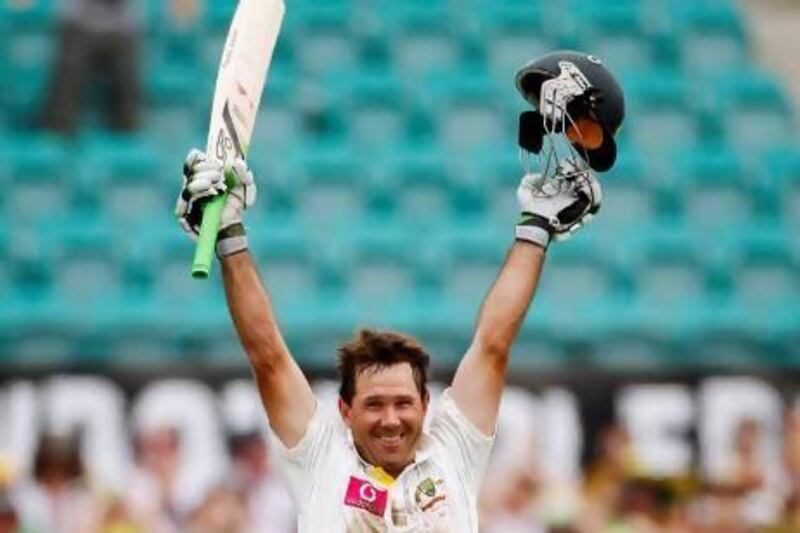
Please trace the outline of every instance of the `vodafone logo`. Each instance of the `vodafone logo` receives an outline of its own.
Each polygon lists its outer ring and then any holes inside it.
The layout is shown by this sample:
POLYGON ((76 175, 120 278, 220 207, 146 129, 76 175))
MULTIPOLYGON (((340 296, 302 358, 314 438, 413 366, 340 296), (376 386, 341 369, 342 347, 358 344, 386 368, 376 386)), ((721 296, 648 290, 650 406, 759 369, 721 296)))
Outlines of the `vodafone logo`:
POLYGON ((365 483, 359 489, 359 496, 365 501, 369 503, 374 503, 377 498, 377 493, 375 489, 371 484, 365 483))
POLYGON ((349 480, 347 489, 343 503, 347 506, 357 508, 368 512, 377 516, 382 516, 387 508, 388 498, 388 491, 383 489, 378 488, 368 481, 351 476, 349 480))

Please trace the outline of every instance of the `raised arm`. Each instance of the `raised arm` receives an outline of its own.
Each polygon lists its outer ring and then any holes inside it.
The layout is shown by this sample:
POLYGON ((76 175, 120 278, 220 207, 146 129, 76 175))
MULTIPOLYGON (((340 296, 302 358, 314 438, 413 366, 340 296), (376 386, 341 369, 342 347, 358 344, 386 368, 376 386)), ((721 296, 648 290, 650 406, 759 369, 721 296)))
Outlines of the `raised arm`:
POLYGON ((568 187, 548 195, 541 192, 538 174, 524 176, 517 193, 523 216, 515 231, 517 240, 512 246, 500 274, 486 297, 479 313, 472 343, 458 368, 452 384, 451 394, 462 412, 486 435, 493 434, 503 389, 512 345, 521 327, 536 290, 543 266, 547 247, 552 239, 575 232, 598 210, 601 198, 600 187, 595 177, 587 171, 575 175, 568 187))
POLYGON ((505 383, 506 371, 512 345, 523 322, 537 286, 545 258, 545 249, 527 242, 518 241, 512 245, 500 274, 485 299, 479 313, 472 343, 460 364, 453 381, 451 393, 458 406, 476 426, 487 435, 493 433, 500 400, 505 383))
POLYGON ((245 251, 221 258, 222 272, 229 311, 244 349, 250 362, 261 398, 272 429, 285 446, 290 448, 297 444, 305 433, 315 409, 315 399, 308 382, 290 353, 279 330, 268 296, 249 252, 245 251))
POLYGON ((184 184, 176 206, 176 214, 183 229, 191 235, 197 235, 202 217, 200 200, 231 188, 223 210, 217 244, 217 254, 220 258, 223 279, 229 311, 252 368, 260 396, 271 426, 276 435, 286 447, 294 447, 304 435, 316 408, 315 399, 309 384, 296 362, 292 358, 279 330, 268 296, 247 247, 247 240, 242 222, 243 211, 255 202, 256 194, 255 182, 245 163, 241 160, 233 163, 232 182, 226 186, 221 164, 207 160, 203 153, 193 150, 187 157, 184 167, 184 184))

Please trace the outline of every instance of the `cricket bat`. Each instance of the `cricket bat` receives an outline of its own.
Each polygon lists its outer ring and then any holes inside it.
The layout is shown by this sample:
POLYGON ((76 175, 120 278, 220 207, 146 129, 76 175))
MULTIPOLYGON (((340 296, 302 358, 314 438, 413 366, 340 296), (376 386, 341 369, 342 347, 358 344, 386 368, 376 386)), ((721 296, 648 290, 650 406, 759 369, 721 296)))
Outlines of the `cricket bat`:
MULTIPOLYGON (((246 157, 267 75, 285 11, 283 0, 240 0, 234 14, 226 40, 218 72, 210 119, 206 152, 208 157, 224 163, 228 174, 231 161, 237 157, 246 157)), ((227 195, 219 195, 205 205, 191 272, 193 278, 205 279, 209 275, 214 255, 221 214, 227 195)))

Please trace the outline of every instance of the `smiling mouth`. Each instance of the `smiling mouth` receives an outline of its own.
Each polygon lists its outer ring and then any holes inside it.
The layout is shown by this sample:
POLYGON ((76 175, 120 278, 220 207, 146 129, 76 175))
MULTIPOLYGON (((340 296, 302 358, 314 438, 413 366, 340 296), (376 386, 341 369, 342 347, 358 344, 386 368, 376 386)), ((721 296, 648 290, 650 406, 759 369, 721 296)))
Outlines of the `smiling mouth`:
POLYGON ((390 447, 395 447, 400 445, 404 438, 404 435, 400 434, 402 435, 386 436, 378 437, 378 441, 385 446, 390 447))

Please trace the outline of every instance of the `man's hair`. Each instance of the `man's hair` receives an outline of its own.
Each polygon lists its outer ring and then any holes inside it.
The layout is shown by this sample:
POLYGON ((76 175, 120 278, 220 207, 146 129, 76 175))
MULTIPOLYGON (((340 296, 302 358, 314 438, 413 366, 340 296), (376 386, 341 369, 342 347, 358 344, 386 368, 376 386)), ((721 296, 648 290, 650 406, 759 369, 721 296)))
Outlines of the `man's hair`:
POLYGON ((427 384, 430 356, 415 339, 399 333, 369 329, 360 329, 353 339, 339 346, 337 357, 337 367, 340 377, 340 396, 346 404, 351 405, 355 392, 356 377, 366 370, 378 370, 402 363, 409 363, 412 369, 414 381, 423 400, 428 397, 427 384))

